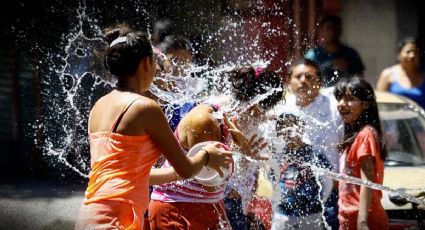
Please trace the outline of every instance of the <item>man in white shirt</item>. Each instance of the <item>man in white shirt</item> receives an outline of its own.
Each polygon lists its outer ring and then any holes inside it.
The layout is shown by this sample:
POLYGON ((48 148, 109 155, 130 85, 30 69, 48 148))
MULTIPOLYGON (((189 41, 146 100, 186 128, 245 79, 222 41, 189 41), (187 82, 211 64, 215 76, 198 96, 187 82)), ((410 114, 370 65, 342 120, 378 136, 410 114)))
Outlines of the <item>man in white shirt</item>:
MULTIPOLYGON (((275 113, 278 117, 282 112, 290 112, 295 113, 304 121, 305 125, 304 139, 307 143, 311 144, 316 151, 321 151, 332 165, 332 171, 338 172, 339 156, 338 144, 343 140, 343 123, 340 115, 337 109, 337 101, 331 93, 333 91, 327 89, 325 93, 320 93, 321 77, 319 67, 313 61, 306 59, 301 59, 293 64, 289 70, 288 78, 286 79, 286 83, 291 93, 286 97, 286 101, 275 108, 275 113)), ((328 223, 333 229, 337 229, 338 223, 337 214, 337 192, 335 186, 326 204, 325 216, 328 223)))

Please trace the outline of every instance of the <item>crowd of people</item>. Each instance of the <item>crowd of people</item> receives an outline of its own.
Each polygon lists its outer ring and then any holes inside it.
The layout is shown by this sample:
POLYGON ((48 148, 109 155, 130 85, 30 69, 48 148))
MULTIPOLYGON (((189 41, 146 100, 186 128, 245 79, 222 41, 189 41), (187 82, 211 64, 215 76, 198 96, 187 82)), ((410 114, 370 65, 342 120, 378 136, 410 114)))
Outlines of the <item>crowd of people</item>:
MULTIPOLYGON (((188 65, 198 59, 193 53, 190 39, 172 33, 170 21, 162 21, 155 26, 152 36, 122 26, 108 30, 104 38, 108 45, 105 55, 105 66, 117 79, 117 85, 112 91, 98 100, 90 112, 88 129, 91 159, 90 181, 74 229, 308 229, 316 227, 338 229, 388 229, 388 218, 381 204, 382 192, 343 181, 336 181, 314 174, 313 168, 318 167, 381 184, 383 180, 383 164, 386 152, 374 89, 362 76, 365 69, 358 53, 340 42, 342 23, 339 17, 327 16, 319 24, 318 44, 290 66, 284 77, 268 69, 255 66, 237 68, 224 74, 231 90, 231 95, 219 95, 203 101, 191 101, 173 108, 172 115, 162 107, 163 102, 149 91, 151 84, 157 84, 165 90, 172 90, 173 86, 155 81, 155 75, 183 76, 188 65), (278 139, 287 145, 282 149, 266 148, 270 144, 262 137, 257 125, 272 120, 278 139), (206 167, 226 178, 221 185, 208 186, 192 178, 206 167), (274 183, 278 185, 280 195, 277 206, 273 208, 266 191, 274 183), (260 168, 254 161, 266 162, 278 154, 279 172, 270 167, 260 168), (230 104, 237 105, 235 117, 229 117, 221 110, 230 104), (191 156, 186 156, 192 147, 207 141, 213 141, 191 156), (260 154, 265 148, 271 151, 268 155, 260 154), (255 103, 248 103, 259 96, 264 96, 255 103), (320 90, 330 86, 330 90, 320 90)), ((399 64, 383 70, 376 88, 407 96, 423 105, 424 82, 419 63, 419 49, 416 40, 408 39, 399 46, 398 55, 399 64)))

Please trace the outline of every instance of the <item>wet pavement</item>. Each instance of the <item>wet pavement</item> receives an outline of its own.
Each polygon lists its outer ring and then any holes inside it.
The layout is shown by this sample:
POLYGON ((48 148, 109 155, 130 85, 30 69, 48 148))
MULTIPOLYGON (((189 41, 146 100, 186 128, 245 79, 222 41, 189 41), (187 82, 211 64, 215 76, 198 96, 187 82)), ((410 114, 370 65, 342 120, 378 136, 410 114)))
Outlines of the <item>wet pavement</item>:
POLYGON ((42 181, 21 181, 18 183, 8 184, 6 183, 0 184, 0 230, 6 229, 10 230, 19 229, 19 230, 26 229, 36 230, 40 229, 45 230, 66 230, 74 228, 74 221, 83 198, 84 192, 83 186, 70 186, 58 185, 50 182, 42 181))

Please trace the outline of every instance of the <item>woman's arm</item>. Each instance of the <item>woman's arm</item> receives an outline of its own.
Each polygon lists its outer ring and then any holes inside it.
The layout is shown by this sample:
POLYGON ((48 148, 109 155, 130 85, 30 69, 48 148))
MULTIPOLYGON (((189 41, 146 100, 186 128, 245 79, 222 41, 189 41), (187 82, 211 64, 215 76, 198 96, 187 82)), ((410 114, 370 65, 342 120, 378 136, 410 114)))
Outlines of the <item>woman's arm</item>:
POLYGON ((376 86, 376 90, 384 91, 388 91, 391 83, 391 71, 388 67, 387 69, 383 70, 378 79, 376 86))
POLYGON ((174 168, 152 168, 150 172, 149 183, 149 185, 158 185, 171 182, 176 181, 183 179, 183 178, 178 175, 175 171, 174 168))
MULTIPOLYGON (((140 119, 142 128, 152 139, 174 168, 178 175, 179 175, 183 178, 190 178, 197 174, 201 170, 204 165, 216 170, 220 175, 224 175, 220 167, 229 167, 232 160, 231 153, 232 152, 221 150, 217 146, 209 145, 205 147, 194 156, 190 158, 187 157, 181 148, 173 134, 161 109, 158 104, 151 100, 146 101, 141 99, 138 103, 140 119)), ((164 172, 163 176, 170 177, 170 172, 164 172)), ((154 176, 151 182, 156 184, 156 180, 157 176, 154 176)))
MULTIPOLYGON (((372 193, 372 189, 368 188, 364 186, 361 186, 360 191, 359 212, 357 222, 357 229, 368 229, 367 223, 368 217, 368 211, 370 207, 371 203, 372 193)), ((375 172, 374 167, 375 169, 375 158, 371 156, 360 157, 360 165, 361 179, 364 180, 366 179, 370 181, 373 181, 373 177, 375 172)))

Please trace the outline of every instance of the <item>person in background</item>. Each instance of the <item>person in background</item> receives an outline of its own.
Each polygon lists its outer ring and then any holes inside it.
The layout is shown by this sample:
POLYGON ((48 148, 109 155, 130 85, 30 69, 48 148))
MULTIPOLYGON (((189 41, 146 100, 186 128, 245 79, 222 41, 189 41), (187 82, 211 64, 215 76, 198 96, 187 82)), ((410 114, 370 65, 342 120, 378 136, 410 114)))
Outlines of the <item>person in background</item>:
POLYGON ((109 93, 98 100, 90 112, 88 124, 88 132, 90 144, 91 166, 88 186, 85 193, 85 197, 77 218, 75 229, 142 229, 144 224, 144 214, 147 209, 149 200, 149 194, 148 185, 153 184, 160 184, 176 180, 180 177, 189 178, 195 175, 205 166, 220 171, 222 167, 228 167, 232 160, 232 152, 221 150, 214 144, 206 146, 191 158, 186 157, 173 135, 162 110, 156 102, 141 95, 150 88, 156 72, 156 65, 153 55, 153 49, 147 33, 133 31, 126 27, 118 27, 110 30, 104 37, 108 44, 104 61, 106 67, 118 80, 116 87, 109 93), (174 168, 162 169, 150 169, 162 153, 174 168))
POLYGON ((156 21, 153 26, 153 30, 151 35, 151 39, 152 43, 155 48, 164 40, 166 36, 173 34, 173 28, 172 23, 170 19, 165 19, 156 21))
POLYGON ((305 55, 305 58, 315 61, 318 64, 323 75, 322 86, 327 87, 333 86, 340 78, 347 78, 356 75, 363 75, 365 68, 359 54, 353 49, 341 43, 340 38, 342 34, 342 21, 340 17, 336 16, 326 16, 319 22, 318 35, 318 46, 309 50, 305 55))
MULTIPOLYGON (((167 65, 166 71, 159 71, 165 75, 163 81, 158 83, 162 90, 175 92, 179 90, 183 90, 185 89, 176 87, 176 78, 183 77, 188 77, 189 73, 189 69, 193 63, 192 62, 192 47, 190 41, 185 36, 172 34, 165 37, 163 41, 158 46, 159 51, 165 56, 164 60, 168 60, 163 63, 167 65), (169 75, 173 76, 170 79, 169 75)), ((199 101, 192 100, 194 101, 188 101, 182 104, 178 103, 166 102, 162 103, 171 127, 174 132, 178 124, 185 114, 186 114, 193 108, 199 104, 199 101)))
POLYGON ((193 56, 192 51, 193 51, 191 43, 189 39, 184 36, 180 35, 176 35, 172 34, 165 37, 164 39, 158 46, 162 53, 164 53, 171 64, 172 72, 172 76, 186 77, 186 71, 190 64, 192 64, 192 58, 193 56))
MULTIPOLYGON (((337 102, 333 95, 323 94, 320 91, 320 87, 323 77, 317 64, 309 59, 302 58, 291 65, 288 75, 284 84, 287 85, 289 93, 284 103, 275 107, 274 110, 276 118, 283 113, 290 112, 298 114, 305 124, 304 139, 309 141, 315 152, 323 152, 328 160, 332 165, 331 170, 338 173, 339 166, 339 152, 338 145, 343 139, 343 125, 341 117, 337 109, 337 102)), ((338 206, 337 204, 338 198, 337 184, 332 185, 332 181, 330 179, 323 190, 332 190, 330 195, 325 205, 325 216, 328 224, 334 229, 338 229, 338 218, 337 220, 338 206)))
POLYGON ((272 230, 289 229, 297 228, 299 229, 324 228, 322 212, 322 195, 320 191, 322 191, 321 178, 314 175, 310 165, 322 168, 330 168, 329 162, 322 153, 313 151, 313 147, 302 140, 304 129, 303 121, 295 115, 290 113, 285 113, 279 116, 276 124, 277 136, 281 138, 286 143, 286 147, 282 150, 278 150, 278 154, 282 154, 280 173, 279 183, 281 191, 281 198, 277 208, 274 213, 273 218, 272 230))
MULTIPOLYGON (((386 154, 386 149, 382 133, 380 119, 375 95, 372 86, 363 79, 355 77, 354 78, 341 80, 335 87, 334 95, 338 101, 338 109, 344 122, 345 131, 344 136, 344 140, 340 143, 340 147, 343 153, 340 159, 340 173, 344 175, 370 181, 374 183, 382 184, 384 177, 384 162, 386 154)), ((339 182, 339 221, 341 230, 388 229, 388 217, 381 203, 382 195, 382 191, 371 189, 365 186, 356 185, 343 180, 339 182)))
MULTIPOLYGON (((206 70, 200 71, 199 69, 194 72, 192 67, 202 63, 194 63, 194 58, 200 51, 200 41, 196 41, 197 47, 193 47, 191 41, 184 36, 180 35, 171 34, 164 37, 160 44, 158 45, 156 50, 158 63, 160 63, 162 68, 158 68, 158 73, 161 77, 154 82, 157 87, 164 91, 183 93, 187 87, 184 83, 185 79, 179 79, 179 77, 192 77, 203 78, 206 70)), ((165 111, 171 127, 174 131, 183 116, 200 103, 200 100, 192 99, 182 104, 180 103, 172 103, 164 101, 161 102, 165 111)), ((213 82, 212 83, 210 78, 204 89, 196 92, 199 97, 205 96, 206 93, 211 90, 213 82)))
POLYGON ((387 91, 396 94, 408 97, 417 103, 423 108, 425 108, 425 75, 420 66, 420 51, 417 39, 413 38, 406 38, 399 44, 397 56, 398 63, 383 70, 378 79, 376 87, 377 90, 387 91))
MULTIPOLYGON (((175 78, 170 78, 170 75, 174 77, 185 77, 192 61, 192 50, 190 42, 186 37, 178 35, 166 35, 154 51, 158 67, 157 70, 157 77, 154 82, 155 86, 161 90, 166 92, 168 91, 172 92, 176 91, 175 78)), ((171 129, 174 131, 182 118, 186 114, 193 108, 200 103, 197 101, 189 101, 182 104, 162 100, 151 92, 147 92, 146 95, 160 103, 168 119, 171 129)))
MULTIPOLYGON (((247 136, 251 136, 252 140, 261 134, 261 124, 268 119, 267 114, 282 98, 284 94, 281 77, 273 71, 271 71, 266 68, 247 66, 249 67, 236 68, 226 74, 231 85, 229 87, 232 93, 227 97, 219 97, 217 100, 223 107, 230 106, 234 115, 235 126, 247 136)), ((258 164, 249 161, 243 158, 235 159, 241 164, 235 164, 242 168, 235 170, 241 174, 232 177, 227 187, 227 196, 225 200, 226 213, 233 229, 239 230, 255 228, 261 225, 269 226, 271 221, 271 206, 268 199, 254 196, 257 182, 263 173, 258 168, 258 164), (258 208, 262 210, 262 213, 255 212, 258 208)), ((253 145, 257 148, 250 148, 250 146, 243 146, 239 151, 248 153, 244 154, 254 156, 262 149, 266 147, 267 143, 258 142, 258 145, 253 145)))

